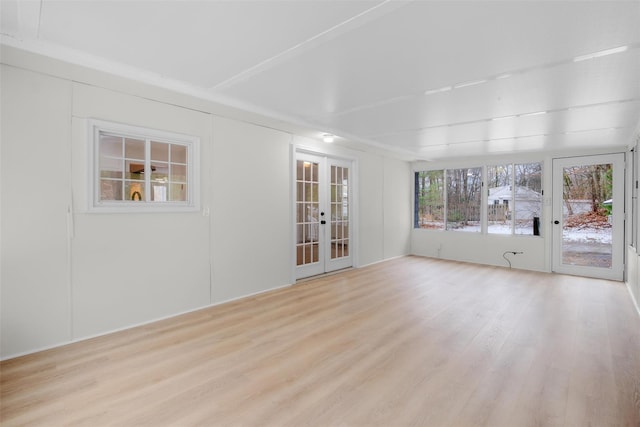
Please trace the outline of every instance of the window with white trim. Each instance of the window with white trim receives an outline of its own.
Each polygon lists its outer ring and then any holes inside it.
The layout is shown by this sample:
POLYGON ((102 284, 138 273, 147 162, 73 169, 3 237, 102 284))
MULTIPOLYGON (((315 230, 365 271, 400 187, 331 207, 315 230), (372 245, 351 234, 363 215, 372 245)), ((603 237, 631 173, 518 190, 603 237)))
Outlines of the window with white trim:
POLYGON ((484 232, 491 234, 540 235, 540 221, 542 210, 542 162, 512 163, 471 168, 448 169, 415 171, 414 184, 414 228, 437 230, 477 232, 484 232), (482 192, 484 186, 487 190, 482 192))
POLYGON ((92 184, 89 197, 91 210, 100 211, 189 211, 198 210, 198 188, 196 162, 199 146, 199 138, 191 136, 132 126, 95 120, 91 120, 91 177, 92 184))

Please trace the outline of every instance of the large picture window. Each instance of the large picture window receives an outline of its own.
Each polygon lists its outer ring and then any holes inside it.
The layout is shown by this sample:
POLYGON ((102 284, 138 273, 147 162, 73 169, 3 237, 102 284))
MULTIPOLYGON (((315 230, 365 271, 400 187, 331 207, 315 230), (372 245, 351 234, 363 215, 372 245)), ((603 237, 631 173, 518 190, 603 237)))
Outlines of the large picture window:
POLYGON ((538 162, 516 164, 512 163, 486 166, 485 191, 483 195, 483 167, 422 171, 415 172, 415 195, 414 228, 449 230, 471 232, 481 232, 486 223, 486 233, 500 234, 539 235, 542 209, 542 164, 538 162))
POLYGON ((114 211, 131 210, 149 211, 158 210, 197 210, 197 185, 194 159, 198 149, 199 138, 149 129, 91 120, 91 155, 93 183, 90 196, 90 208, 94 210, 114 211))

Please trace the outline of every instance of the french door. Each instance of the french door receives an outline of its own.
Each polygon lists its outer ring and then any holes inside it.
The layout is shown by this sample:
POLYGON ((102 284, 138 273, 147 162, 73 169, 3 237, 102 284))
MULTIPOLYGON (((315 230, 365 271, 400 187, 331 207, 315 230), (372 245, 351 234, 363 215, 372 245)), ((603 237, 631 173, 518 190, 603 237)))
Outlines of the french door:
POLYGON ((624 154, 619 153, 606 155, 553 159, 553 271, 569 274, 616 280, 623 280, 624 258, 624 154))
POLYGON ((297 279, 320 274, 352 266, 352 222, 351 218, 352 204, 352 167, 350 161, 312 155, 304 153, 297 153, 295 169, 295 258, 297 279))

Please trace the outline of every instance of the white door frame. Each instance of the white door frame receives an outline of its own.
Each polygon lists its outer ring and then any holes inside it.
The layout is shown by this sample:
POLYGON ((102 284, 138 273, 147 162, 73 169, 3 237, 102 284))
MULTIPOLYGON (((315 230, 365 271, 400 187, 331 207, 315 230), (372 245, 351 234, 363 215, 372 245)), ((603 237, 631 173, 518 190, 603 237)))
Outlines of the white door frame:
MULTIPOLYGON (((358 266, 358 164, 357 159, 353 158, 328 154, 292 144, 291 149, 291 231, 291 279, 292 283, 299 279, 339 269, 358 266), (322 269, 317 271, 309 269, 308 273, 300 277, 297 265, 297 256, 296 249, 297 239, 296 218, 297 214, 296 209, 297 190, 296 183, 296 174, 297 160, 305 157, 311 160, 320 158, 326 169, 330 167, 330 162, 334 161, 345 166, 349 166, 351 184, 349 190, 350 207, 349 222, 349 242, 351 262, 346 265, 342 262, 331 262, 330 255, 330 247, 322 242, 323 247, 322 252, 325 259, 322 269)), ((330 216, 330 208, 324 188, 320 196, 327 209, 327 216, 330 216)), ((321 170, 319 179, 326 179, 326 170, 321 170)), ((326 235, 330 236, 329 223, 324 226, 326 235)))
POLYGON ((611 153, 613 154, 557 158, 553 158, 553 166, 552 185, 553 189, 552 248, 552 271, 567 274, 623 281, 624 277, 625 219, 625 153, 611 153), (612 264, 611 268, 569 265, 562 262, 563 199, 563 168, 567 166, 604 164, 611 163, 613 167, 613 206, 618 207, 613 209, 612 214, 612 264))

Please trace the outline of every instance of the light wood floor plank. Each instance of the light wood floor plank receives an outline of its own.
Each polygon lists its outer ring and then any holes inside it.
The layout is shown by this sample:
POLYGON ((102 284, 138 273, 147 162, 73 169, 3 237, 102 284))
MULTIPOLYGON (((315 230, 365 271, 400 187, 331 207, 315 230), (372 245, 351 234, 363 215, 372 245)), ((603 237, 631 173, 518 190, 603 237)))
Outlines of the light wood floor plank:
POLYGON ((31 425, 276 426, 583 426, 640 426, 640 320, 622 283, 414 257, 407 257, 307 281, 301 284, 102 337, 0 363, 0 421, 3 426, 31 425))

